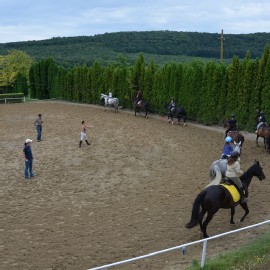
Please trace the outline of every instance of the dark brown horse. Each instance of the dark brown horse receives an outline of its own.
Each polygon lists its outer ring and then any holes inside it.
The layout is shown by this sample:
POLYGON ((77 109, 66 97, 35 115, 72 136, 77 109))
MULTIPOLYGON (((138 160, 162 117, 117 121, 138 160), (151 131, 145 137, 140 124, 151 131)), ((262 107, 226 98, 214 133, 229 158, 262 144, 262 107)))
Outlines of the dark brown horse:
POLYGON ((144 117, 147 118, 148 118, 148 115, 149 107, 148 103, 142 100, 138 101, 140 102, 135 101, 134 103, 135 109, 135 117, 137 113, 141 116, 142 116, 141 113, 141 111, 144 111, 145 113, 144 117))
MULTIPOLYGON (((241 142, 241 147, 243 147, 243 144, 245 139, 243 135, 244 134, 242 134, 237 130, 233 130, 235 131, 229 131, 227 134, 228 137, 229 135, 232 139, 232 142, 236 142, 237 143, 241 142)), ((226 120, 224 120, 223 126, 227 131, 229 128, 229 122, 226 118, 226 120)))
MULTIPOLYGON (((220 185, 213 185, 208 187, 198 194, 194 202, 192 210, 191 220, 186 224, 186 228, 191 228, 200 223, 200 229, 202 233, 204 238, 208 237, 207 230, 206 232, 207 226, 219 209, 231 209, 231 216, 230 223, 235 225, 234 220, 235 208, 239 203, 245 212, 240 220, 242 223, 249 212, 247 202, 242 203, 238 202, 234 202, 233 198, 229 192, 224 186, 220 185), (203 221, 204 215, 207 213, 207 218, 203 221)), ((248 196, 248 188, 254 175, 261 180, 265 179, 264 173, 258 161, 255 160, 254 164, 240 177, 244 187, 246 196, 248 196)))
POLYGON ((266 126, 261 126, 257 131, 256 144, 258 147, 258 138, 261 137, 264 139, 264 146, 266 150, 266 139, 269 135, 270 137, 270 127, 266 126))

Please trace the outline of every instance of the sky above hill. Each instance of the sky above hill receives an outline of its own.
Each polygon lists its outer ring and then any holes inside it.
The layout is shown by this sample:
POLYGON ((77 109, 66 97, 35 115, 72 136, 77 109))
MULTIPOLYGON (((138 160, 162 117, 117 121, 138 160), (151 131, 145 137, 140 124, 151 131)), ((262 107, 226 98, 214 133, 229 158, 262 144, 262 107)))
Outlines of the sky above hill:
POLYGON ((224 29, 224 34, 241 34, 263 32, 270 32, 270 6, 268 0, 228 0, 224 1, 212 0, 137 0, 135 1, 123 0, 25 0, 0 0, 0 43, 19 41, 38 40, 49 39, 53 37, 92 36, 92 35, 125 31, 148 31, 159 30, 220 33, 224 29))

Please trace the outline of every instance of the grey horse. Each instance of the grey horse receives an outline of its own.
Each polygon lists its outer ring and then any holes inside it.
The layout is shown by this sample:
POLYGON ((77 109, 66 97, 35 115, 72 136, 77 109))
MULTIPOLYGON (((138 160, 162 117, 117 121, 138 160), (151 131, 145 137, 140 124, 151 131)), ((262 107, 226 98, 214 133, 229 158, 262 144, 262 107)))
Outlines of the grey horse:
MULTIPOLYGON (((225 178, 226 171, 227 169, 227 159, 220 159, 213 162, 210 167, 209 174, 209 182, 210 182, 207 186, 207 187, 211 185, 216 185, 220 183, 223 178, 225 178)), ((234 143, 235 147, 234 146, 234 151, 238 152, 240 157, 241 151, 241 142, 237 143, 234 143)))

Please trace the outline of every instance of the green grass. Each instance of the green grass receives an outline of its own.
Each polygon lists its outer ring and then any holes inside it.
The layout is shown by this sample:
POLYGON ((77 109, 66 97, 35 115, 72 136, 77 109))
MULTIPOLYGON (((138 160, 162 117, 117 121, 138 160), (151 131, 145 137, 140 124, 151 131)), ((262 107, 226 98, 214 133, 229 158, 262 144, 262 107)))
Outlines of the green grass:
MULTIPOLYGON (((243 246, 239 250, 230 252, 225 254, 222 254, 212 260, 207 260, 203 269, 206 270, 256 270, 266 270, 270 269, 270 231, 247 245, 243 246)), ((186 270, 197 270, 201 269, 199 261, 193 261, 193 266, 187 268, 186 270)))

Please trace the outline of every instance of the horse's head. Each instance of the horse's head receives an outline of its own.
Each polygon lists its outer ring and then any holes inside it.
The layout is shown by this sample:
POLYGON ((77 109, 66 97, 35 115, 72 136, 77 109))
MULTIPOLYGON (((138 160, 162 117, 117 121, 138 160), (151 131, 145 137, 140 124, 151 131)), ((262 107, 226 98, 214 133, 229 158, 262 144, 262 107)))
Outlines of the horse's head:
POLYGON ((254 163, 254 176, 257 176, 261 181, 265 179, 265 175, 261 166, 259 162, 260 161, 255 160, 254 163))
POLYGON ((241 144, 242 142, 241 141, 239 142, 234 141, 234 152, 235 150, 238 154, 239 152, 239 156, 241 153, 241 144))

